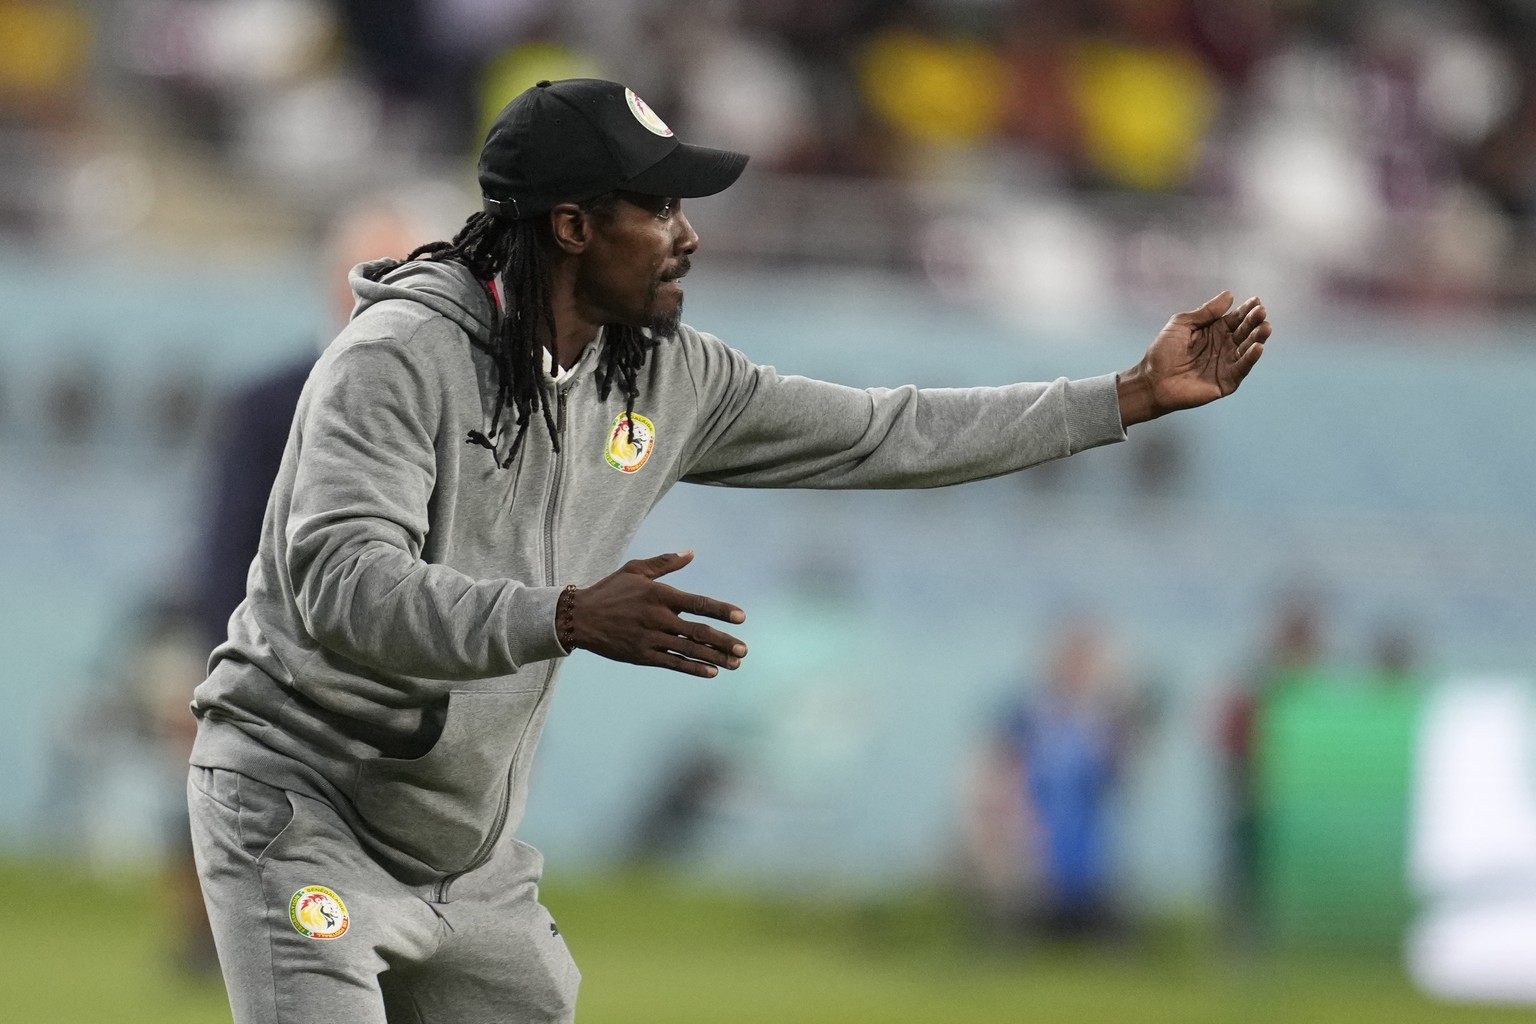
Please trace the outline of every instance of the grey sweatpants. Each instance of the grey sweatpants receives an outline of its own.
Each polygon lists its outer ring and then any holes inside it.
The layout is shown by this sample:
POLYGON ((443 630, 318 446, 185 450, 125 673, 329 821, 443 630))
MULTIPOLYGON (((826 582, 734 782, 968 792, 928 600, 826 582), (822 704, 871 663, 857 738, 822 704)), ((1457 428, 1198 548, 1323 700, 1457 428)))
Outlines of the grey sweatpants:
POLYGON ((456 879, 440 903, 432 886, 404 885, 371 858, 332 807, 322 800, 278 789, 228 770, 192 767, 187 788, 196 861, 236 1024, 474 1024, 573 1021, 579 973, 553 920, 537 898, 538 858, 507 836, 485 865, 456 879))

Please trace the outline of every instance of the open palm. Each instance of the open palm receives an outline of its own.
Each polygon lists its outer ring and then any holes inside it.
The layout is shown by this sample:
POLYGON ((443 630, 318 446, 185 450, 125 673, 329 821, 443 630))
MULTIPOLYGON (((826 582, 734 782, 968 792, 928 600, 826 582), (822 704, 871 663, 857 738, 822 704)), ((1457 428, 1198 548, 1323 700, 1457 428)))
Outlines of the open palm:
POLYGON ((1225 291, 1196 310, 1173 315, 1147 349, 1145 361, 1155 381, 1154 400, 1165 411, 1197 407, 1234 392, 1264 352, 1264 345, 1270 334, 1269 314, 1256 296, 1232 310, 1232 293, 1225 291))
POLYGON ((1272 331, 1264 305, 1255 297, 1232 309, 1232 294, 1226 290, 1197 309, 1175 314, 1155 338, 1133 373, 1144 379, 1149 390, 1152 416, 1206 404, 1235 391, 1263 353, 1263 348, 1272 331))

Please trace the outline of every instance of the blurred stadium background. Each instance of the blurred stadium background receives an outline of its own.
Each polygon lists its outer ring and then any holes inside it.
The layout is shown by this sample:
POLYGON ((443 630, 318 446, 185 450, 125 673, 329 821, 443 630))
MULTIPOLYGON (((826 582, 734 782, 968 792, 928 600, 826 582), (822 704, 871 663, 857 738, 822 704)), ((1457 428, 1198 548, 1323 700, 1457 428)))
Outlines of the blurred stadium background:
POLYGON ((0 1001, 13 1021, 227 1021, 220 987, 200 949, 175 834, 180 713, 209 645, 197 605, 214 468, 241 455, 218 431, 238 389, 315 352, 333 330, 337 216, 375 203, 444 238, 475 205, 472 155, 493 112, 535 79, 595 75, 628 82, 686 138, 754 154, 738 188, 688 207, 702 240, 686 318, 779 369, 856 384, 954 386, 1103 373, 1130 365, 1166 317, 1226 287, 1264 297, 1278 329, 1269 356, 1237 400, 1136 429, 1131 443, 1011 478, 942 492, 840 495, 677 490, 645 527, 635 552, 696 548, 686 585, 744 605, 754 655, 733 678, 704 686, 577 656, 563 679, 523 835, 549 856, 546 896, 585 971, 583 1021, 1528 1020, 1536 995, 1536 483, 1526 446, 1536 431, 1536 2, 1517 0, 1358 3, 1323 0, 0 0, 0 736, 0 1001))

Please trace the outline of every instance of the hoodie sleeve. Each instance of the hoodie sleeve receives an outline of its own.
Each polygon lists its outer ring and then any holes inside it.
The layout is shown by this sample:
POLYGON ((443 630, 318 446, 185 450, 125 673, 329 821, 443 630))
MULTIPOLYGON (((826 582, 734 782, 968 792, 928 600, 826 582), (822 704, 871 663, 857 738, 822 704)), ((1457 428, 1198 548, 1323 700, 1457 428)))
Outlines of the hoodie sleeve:
MULTIPOLYGON (((286 526, 286 565, 295 602, 307 632, 321 645, 371 669, 445 680, 477 678, 510 673, 523 664, 563 655, 554 624, 558 587, 531 587, 512 579, 476 579, 421 557, 429 525, 429 505, 436 477, 436 442, 445 401, 436 366, 418 353, 450 338, 416 345, 389 339, 353 343, 320 364, 303 411, 297 470, 286 526)), ((443 320, 429 321, 419 334, 431 329, 452 330, 443 320)))
POLYGON ((682 339, 699 400, 699 427, 683 477, 688 481, 736 486, 826 488, 900 488, 935 487, 1001 475, 1124 438, 1115 376, 969 389, 856 389, 794 376, 780 376, 772 367, 756 365, 712 336, 688 333, 682 339))

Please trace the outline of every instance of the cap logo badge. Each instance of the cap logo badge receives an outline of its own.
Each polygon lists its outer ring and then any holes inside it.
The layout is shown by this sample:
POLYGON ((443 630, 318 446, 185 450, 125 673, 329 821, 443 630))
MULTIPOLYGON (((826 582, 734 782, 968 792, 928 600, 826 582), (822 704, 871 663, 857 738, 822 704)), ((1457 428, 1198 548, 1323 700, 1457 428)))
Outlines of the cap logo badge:
POLYGON ((649 419, 637 413, 633 418, 633 430, 631 439, 631 419, 621 412, 614 420, 610 428, 605 453, 607 463, 613 468, 626 474, 638 472, 646 463, 653 451, 656 435, 655 427, 649 419))
POLYGON ((674 133, 666 123, 639 97, 632 90, 625 88, 625 98, 630 110, 641 125, 654 134, 663 137, 672 137, 674 133))

